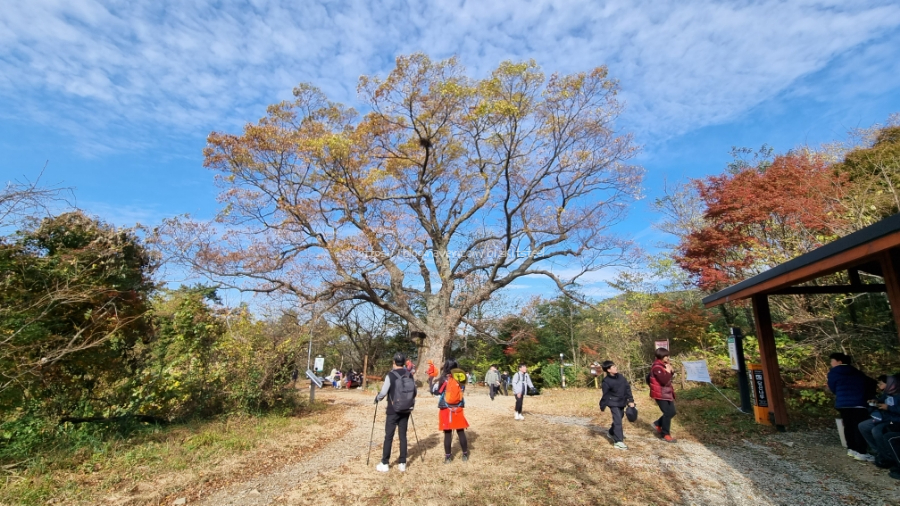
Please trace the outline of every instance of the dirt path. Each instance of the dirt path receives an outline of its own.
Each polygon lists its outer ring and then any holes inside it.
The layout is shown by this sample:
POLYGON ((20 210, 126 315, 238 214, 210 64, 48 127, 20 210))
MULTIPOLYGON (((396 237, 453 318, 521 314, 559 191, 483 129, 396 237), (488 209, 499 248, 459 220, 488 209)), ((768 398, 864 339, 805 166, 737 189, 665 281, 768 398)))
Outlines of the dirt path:
MULTIPOLYGON (((638 424, 625 426, 629 451, 614 450, 605 436, 609 416, 597 418, 541 414, 545 412, 564 412, 551 395, 526 399, 526 420, 518 423, 512 419, 513 397, 500 397, 491 402, 482 388, 467 394, 471 461, 443 465, 442 434, 436 429, 437 408, 431 398, 421 398, 414 416, 419 442, 410 434, 409 471, 400 474, 392 461, 390 473, 377 473, 373 467, 379 461, 384 415, 379 411, 370 465, 365 465, 373 414, 370 393, 325 391, 338 402, 350 405, 343 420, 334 421, 350 425, 348 433, 308 458, 264 476, 223 489, 205 499, 204 505, 325 504, 387 504, 404 497, 419 504, 443 504, 460 501, 470 504, 593 504, 615 498, 620 504, 789 505, 896 504, 900 486, 869 465, 852 461, 838 448, 814 434, 780 434, 767 439, 728 446, 708 445, 685 439, 674 445, 659 441, 648 428, 655 411, 645 407, 638 424), (839 465, 823 465, 823 460, 806 458, 813 452, 830 454, 839 465)), ((454 453, 458 453, 458 442, 454 440, 454 453)), ((395 441, 394 460, 398 453, 395 441)))
POLYGON ((368 450, 373 410, 370 397, 360 393, 350 392, 331 391, 330 395, 323 392, 319 395, 335 398, 337 404, 344 404, 351 407, 342 418, 333 423, 346 424, 350 427, 346 435, 328 444, 309 458, 284 467, 277 471, 248 481, 231 485, 207 497, 199 504, 207 506, 242 506, 270 504, 286 492, 296 487, 298 483, 302 483, 312 479, 321 472, 340 464, 349 459, 357 459, 368 450), (365 405, 365 399, 370 401, 365 405))

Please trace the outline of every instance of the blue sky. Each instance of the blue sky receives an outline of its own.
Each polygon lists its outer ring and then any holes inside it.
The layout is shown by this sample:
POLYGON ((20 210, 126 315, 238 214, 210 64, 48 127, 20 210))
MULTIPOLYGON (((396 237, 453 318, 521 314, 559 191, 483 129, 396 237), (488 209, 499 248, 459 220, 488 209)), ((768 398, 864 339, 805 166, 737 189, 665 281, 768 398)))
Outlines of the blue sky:
MULTIPOLYGON (((0 12, 0 180, 34 178, 47 161, 43 182, 74 187, 79 207, 120 225, 149 224, 182 212, 210 218, 216 207, 212 174, 202 167, 202 148, 210 130, 232 131, 264 115, 266 105, 289 97, 297 82, 313 82, 338 102, 357 104, 356 83, 360 74, 386 74, 398 54, 423 51, 438 59, 457 54, 473 75, 482 76, 503 60, 535 58, 545 71, 573 72, 605 64, 620 82, 626 109, 618 125, 633 133, 643 150, 637 161, 647 169, 644 197, 619 229, 648 247, 661 238, 648 227, 657 218, 647 206, 660 191, 664 182, 720 172, 729 159, 730 146, 760 147, 764 142, 781 151, 803 144, 815 145, 843 137, 849 128, 869 126, 900 110, 900 2, 892 1, 588 1, 284 2, 255 0, 243 2, 33 0, 7 3, 0 12)), ((602 293, 604 271, 591 278, 594 293, 602 293)), ((543 285, 526 279, 520 285, 527 293, 543 285)))

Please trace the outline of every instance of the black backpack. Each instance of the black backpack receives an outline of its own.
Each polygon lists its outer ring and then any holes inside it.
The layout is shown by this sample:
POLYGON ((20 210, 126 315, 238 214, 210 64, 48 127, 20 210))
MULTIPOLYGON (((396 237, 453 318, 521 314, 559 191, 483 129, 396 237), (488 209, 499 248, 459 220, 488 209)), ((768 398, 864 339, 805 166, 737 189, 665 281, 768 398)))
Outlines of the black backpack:
POLYGON ((392 386, 393 394, 389 400, 395 413, 403 413, 412 411, 417 393, 416 385, 412 375, 404 369, 403 372, 395 371, 392 372, 392 386))

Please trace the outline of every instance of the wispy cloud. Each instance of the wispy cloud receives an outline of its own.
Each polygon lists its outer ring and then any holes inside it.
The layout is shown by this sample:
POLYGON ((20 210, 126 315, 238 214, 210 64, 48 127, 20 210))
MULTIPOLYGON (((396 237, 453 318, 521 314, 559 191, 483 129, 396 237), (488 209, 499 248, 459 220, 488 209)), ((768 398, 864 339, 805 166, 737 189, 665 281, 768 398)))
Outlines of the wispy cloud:
MULTIPOLYGON (((8 118, 58 125, 94 148, 128 149, 158 142, 147 135, 160 130, 197 135, 210 129, 232 129, 263 114, 263 105, 289 97, 290 89, 301 80, 316 83, 337 100, 354 103, 356 78, 361 74, 386 72, 396 54, 423 50, 439 58, 458 53, 473 72, 482 75, 503 59, 534 58, 548 70, 573 71, 608 63, 612 75, 621 80, 628 107, 627 125, 647 136, 668 136, 731 119, 854 50, 878 55, 898 40, 900 5, 893 1, 783 1, 723 2, 708 0, 673 3, 646 1, 595 2, 586 0, 513 2, 453 1, 425 3, 399 0, 376 2, 283 2, 259 0, 248 2, 106 2, 94 0, 32 0, 8 3, 0 13, 0 96, 0 107, 8 118)), ((898 84, 895 64, 865 69, 879 74, 868 78, 898 84)))

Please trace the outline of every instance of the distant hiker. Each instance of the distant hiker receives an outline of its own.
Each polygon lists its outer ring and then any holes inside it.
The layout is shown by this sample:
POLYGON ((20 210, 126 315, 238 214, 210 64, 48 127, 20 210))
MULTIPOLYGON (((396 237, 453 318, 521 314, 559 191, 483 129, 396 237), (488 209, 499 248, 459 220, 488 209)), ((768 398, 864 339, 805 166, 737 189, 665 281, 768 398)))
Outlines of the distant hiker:
POLYGON ((415 382, 412 376, 404 366, 407 358, 401 353, 396 353, 393 358, 393 369, 385 377, 384 384, 380 392, 375 398, 376 405, 383 398, 388 397, 386 411, 385 436, 381 463, 376 466, 378 472, 388 472, 392 445, 395 429, 399 428, 400 455, 398 461, 398 467, 401 472, 406 471, 407 451, 407 427, 411 413, 414 407, 417 392, 415 382))
POLYGON ((335 384, 335 376, 339 374, 338 370, 333 368, 328 376, 324 377, 333 387, 335 384))
POLYGON ((527 367, 524 363, 519 365, 518 372, 513 376, 512 389, 516 399, 515 404, 515 420, 524 420, 523 409, 523 400, 525 396, 529 391, 529 387, 533 390, 534 386, 527 372, 527 367))
POLYGON ((407 359, 405 366, 406 370, 412 375, 414 376, 416 372, 416 368, 414 363, 411 360, 407 359))
POLYGON ((650 397, 654 399, 662 412, 662 416, 652 424, 656 431, 666 442, 675 443, 676 439, 671 436, 671 420, 676 416, 674 387, 672 381, 674 370, 670 362, 669 351, 664 348, 658 348, 655 353, 656 359, 651 367, 651 371, 649 375, 650 397))
POLYGON ((452 459, 451 453, 452 431, 456 431, 462 451, 462 461, 468 461, 469 454, 465 430, 469 425, 464 415, 464 383, 466 379, 466 374, 463 370, 459 369, 456 361, 449 359, 444 364, 438 384, 438 391, 440 395, 438 402, 439 414, 439 429, 443 431, 444 435, 445 464, 450 463, 452 459))
POLYGON ((291 378, 292 384, 295 388, 298 379, 299 373, 298 368, 295 367, 291 374, 291 378))
POLYGON ((500 384, 500 376, 495 365, 491 365, 488 371, 485 376, 485 382, 489 389, 489 395, 492 401, 493 400, 499 388, 500 384))
POLYGON ((831 359, 831 368, 828 374, 827 381, 829 390, 835 395, 835 407, 841 416, 848 450, 847 455, 857 460, 864 461, 874 461, 874 456, 868 455, 867 442, 860 432, 859 425, 870 417, 867 405, 867 400, 872 398, 874 387, 876 382, 851 365, 851 357, 843 353, 832 353, 829 358, 831 359))
POLYGON ((340 389, 342 381, 343 375, 341 371, 337 371, 334 375, 333 377, 332 386, 337 389, 340 389))
POLYGON ((507 371, 503 371, 500 375, 500 382, 504 396, 508 396, 508 388, 510 379, 510 375, 507 371))
POLYGON ((607 435, 613 440, 615 449, 628 449, 624 442, 624 437, 622 423, 625 407, 635 407, 634 400, 630 384, 624 375, 618 373, 617 367, 612 361, 606 360, 602 365, 602 370, 607 374, 602 381, 602 397, 599 404, 602 412, 609 406, 612 417, 612 424, 607 435))
POLYGON ((428 359, 428 366, 426 372, 428 379, 429 393, 434 394, 434 381, 438 374, 437 368, 436 367, 432 360, 428 359))

